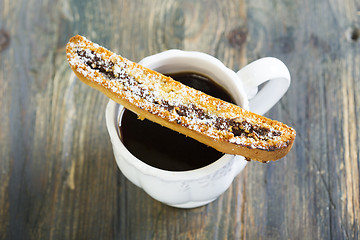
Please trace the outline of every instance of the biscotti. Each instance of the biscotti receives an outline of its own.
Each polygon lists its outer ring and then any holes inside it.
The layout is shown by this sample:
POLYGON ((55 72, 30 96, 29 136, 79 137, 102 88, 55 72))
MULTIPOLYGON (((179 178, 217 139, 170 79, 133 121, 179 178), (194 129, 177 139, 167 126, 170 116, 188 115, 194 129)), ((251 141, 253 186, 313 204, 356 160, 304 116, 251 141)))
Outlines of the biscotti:
POLYGON ((81 36, 72 37, 66 47, 68 61, 73 71, 81 81, 100 91, 119 104, 145 118, 193 138, 224 153, 246 156, 246 158, 263 162, 280 159, 286 155, 292 147, 296 134, 294 129, 284 124, 247 111, 235 105, 210 96, 180 83, 172 79, 122 57, 92 42, 81 36))

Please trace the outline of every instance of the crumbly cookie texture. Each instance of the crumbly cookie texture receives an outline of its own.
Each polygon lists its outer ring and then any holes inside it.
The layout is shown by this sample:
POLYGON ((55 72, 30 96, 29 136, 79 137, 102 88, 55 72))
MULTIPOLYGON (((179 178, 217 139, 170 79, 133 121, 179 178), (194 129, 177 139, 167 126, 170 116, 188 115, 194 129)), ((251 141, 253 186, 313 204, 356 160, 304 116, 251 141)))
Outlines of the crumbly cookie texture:
POLYGON ((80 80, 104 93, 115 101, 141 116, 184 134, 225 153, 242 155, 249 159, 265 162, 271 160, 276 160, 285 156, 292 146, 296 133, 294 129, 284 124, 247 111, 235 105, 210 96, 180 83, 157 72, 153 71, 120 56, 92 42, 81 36, 72 37, 66 47, 68 61, 71 67, 80 80))

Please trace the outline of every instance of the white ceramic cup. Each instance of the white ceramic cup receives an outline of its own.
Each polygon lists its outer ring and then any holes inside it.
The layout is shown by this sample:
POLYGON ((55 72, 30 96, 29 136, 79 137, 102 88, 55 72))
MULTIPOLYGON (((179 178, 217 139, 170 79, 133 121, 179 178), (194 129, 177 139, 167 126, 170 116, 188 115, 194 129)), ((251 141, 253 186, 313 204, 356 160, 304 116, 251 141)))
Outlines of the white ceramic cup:
MULTIPOLYGON (((113 148, 115 158, 118 166, 127 179, 142 189, 155 199, 168 205, 181 208, 191 208, 204 205, 216 199, 227 190, 235 177, 245 166, 247 162, 244 157, 226 154, 211 164, 201 168, 187 171, 168 171, 153 167, 139 160, 128 151, 121 141, 119 133, 119 123, 124 107, 110 100, 106 109, 106 122, 113 148)), ((219 60, 205 53, 176 50, 169 50, 144 58, 139 64, 162 73, 193 72, 199 73, 208 77, 224 87, 232 96, 236 103, 243 108, 259 114, 264 114, 285 94, 290 84, 290 74, 284 63, 275 58, 262 58, 249 64, 236 73, 228 68, 219 60), (258 92, 258 86, 267 81, 266 85, 258 92)))

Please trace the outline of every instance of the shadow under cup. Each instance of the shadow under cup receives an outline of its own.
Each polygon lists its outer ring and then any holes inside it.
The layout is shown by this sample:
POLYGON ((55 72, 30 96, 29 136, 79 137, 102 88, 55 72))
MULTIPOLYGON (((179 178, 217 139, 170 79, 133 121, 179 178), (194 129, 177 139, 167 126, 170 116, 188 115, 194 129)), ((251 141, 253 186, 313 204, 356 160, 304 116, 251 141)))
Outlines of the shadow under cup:
MULTIPOLYGON (((192 170, 204 167, 212 163, 221 158, 224 154, 195 140, 177 132, 145 119, 141 121, 136 114, 124 108, 119 114, 119 126, 118 131, 121 140, 130 153, 143 162, 153 167, 164 170, 171 171, 185 171, 192 170)), ((201 74, 193 72, 182 72, 176 73, 164 74, 182 83, 217 98, 234 103, 233 98, 229 92, 210 78, 201 74)))

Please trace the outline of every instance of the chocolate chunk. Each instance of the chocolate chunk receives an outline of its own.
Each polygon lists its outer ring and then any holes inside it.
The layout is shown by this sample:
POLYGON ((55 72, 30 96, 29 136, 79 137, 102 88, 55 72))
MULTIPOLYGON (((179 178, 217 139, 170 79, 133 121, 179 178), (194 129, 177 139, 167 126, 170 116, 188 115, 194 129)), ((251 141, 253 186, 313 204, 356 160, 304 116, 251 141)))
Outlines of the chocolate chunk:
POLYGON ((188 116, 188 112, 189 112, 187 107, 182 105, 180 106, 175 108, 178 115, 181 116, 188 116))

